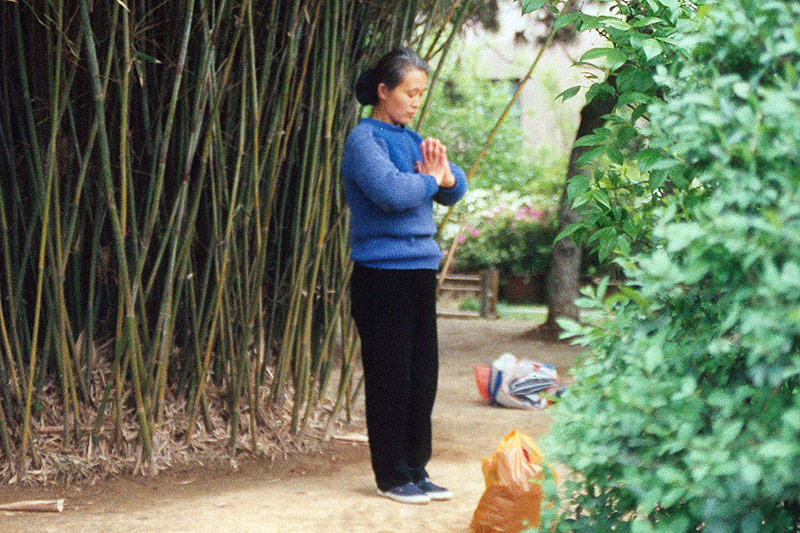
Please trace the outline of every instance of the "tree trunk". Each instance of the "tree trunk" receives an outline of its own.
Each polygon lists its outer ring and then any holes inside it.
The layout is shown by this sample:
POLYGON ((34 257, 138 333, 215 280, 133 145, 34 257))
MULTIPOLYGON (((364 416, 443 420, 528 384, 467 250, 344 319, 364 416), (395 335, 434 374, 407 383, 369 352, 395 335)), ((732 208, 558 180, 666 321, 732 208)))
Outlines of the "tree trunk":
MULTIPOLYGON (((560 317, 576 320, 580 317, 575 301, 579 295, 582 251, 570 236, 559 241, 555 244, 552 254, 551 266, 546 285, 547 292, 548 314, 546 322, 531 332, 536 336, 555 340, 561 331, 556 321, 560 317)), ((576 164, 580 158, 590 147, 580 146, 572 148, 565 182, 560 200, 558 229, 559 233, 568 226, 580 220, 580 214, 573 209, 567 195, 570 180, 581 173, 583 169, 576 164)), ((589 134, 604 124, 604 116, 612 111, 616 104, 616 98, 610 96, 603 99, 598 98, 587 104, 581 111, 577 139, 589 134)))

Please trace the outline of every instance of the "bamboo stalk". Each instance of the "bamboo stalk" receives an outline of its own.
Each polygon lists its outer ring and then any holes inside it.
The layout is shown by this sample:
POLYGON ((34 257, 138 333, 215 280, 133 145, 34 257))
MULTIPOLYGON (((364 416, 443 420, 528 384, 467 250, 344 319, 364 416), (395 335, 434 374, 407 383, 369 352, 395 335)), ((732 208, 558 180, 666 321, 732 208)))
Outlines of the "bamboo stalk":
MULTIPOLYGON (((38 339, 42 306, 42 298, 45 270, 45 260, 49 235, 50 205, 51 197, 55 175, 55 161, 56 139, 59 126, 58 114, 61 64, 61 47, 59 46, 57 52, 54 93, 53 93, 51 109, 52 116, 50 142, 48 150, 48 163, 46 169, 44 201, 42 212, 42 225, 40 237, 38 269, 33 331, 29 361, 28 377, 25 394, 25 402, 23 414, 22 445, 18 460, 18 471, 24 476, 27 469, 27 455, 30 432, 30 420, 34 383, 34 375, 36 366, 38 339)), ((19 11, 15 11, 18 34, 18 41, 22 41, 19 11)), ((60 4, 60 13, 63 13, 63 4, 60 4)), ((27 83, 23 89, 27 92, 27 83)), ((35 139, 35 128, 32 133, 35 139)), ((34 147, 39 143, 35 142, 34 147)))
POLYGON ((0 504, 0 511, 17 512, 62 512, 64 508, 64 499, 59 499, 55 500, 31 500, 0 504))
MULTIPOLYGON (((458 10, 452 25, 451 31, 442 48, 441 55, 430 81, 425 101, 416 123, 416 130, 422 130, 433 92, 435 88, 449 50, 457 34, 461 29, 466 16, 470 10, 472 4, 464 3, 458 10)), ((430 60, 433 49, 433 44, 426 55, 426 60, 430 60)), ((453 13, 452 10, 447 19, 449 21, 453 13)), ((457 4, 454 4, 453 9, 455 9, 457 4)), ((447 22, 441 27, 443 29, 447 22)))
MULTIPOLYGON (((188 427, 186 441, 190 440, 193 429, 194 413, 204 393, 206 385, 206 375, 211 359, 211 354, 214 343, 218 321, 212 318, 210 331, 206 343, 205 353, 200 366, 198 376, 198 386, 195 394, 188 427)), ((235 212, 235 205, 231 205, 228 213, 225 232, 221 270, 218 280, 221 284, 217 286, 214 292, 212 317, 217 317, 221 308, 224 285, 226 278, 230 248, 228 244, 233 230, 233 219, 235 212)), ((236 50, 243 27, 238 26, 233 41, 230 54, 226 61, 227 65, 223 79, 223 87, 229 75, 233 64, 233 55, 236 50)), ((239 186, 240 172, 236 171, 231 197, 236 198, 239 186)), ((244 15, 244 10, 239 15, 244 15)), ((219 110, 220 106, 215 106, 219 110)))
POLYGON ((119 266, 121 302, 125 305, 123 324, 123 334, 126 351, 133 359, 131 364, 134 390, 140 426, 140 435, 142 443, 142 452, 145 459, 149 459, 151 455, 150 430, 146 415, 139 372, 139 362, 136 358, 138 340, 136 336, 135 313, 130 286, 130 279, 121 222, 115 198, 110 160, 110 148, 105 123, 105 98, 101 90, 100 73, 88 9, 87 0, 81 0, 80 5, 80 14, 86 37, 88 57, 95 100, 95 112, 99 115, 100 121, 99 135, 101 150, 102 173, 104 178, 106 201, 108 205, 119 266))
POLYGON ((408 42, 414 32, 435 33, 442 8, 432 1, 365 3, 354 0, 271 2, 212 0, 67 3, 57 0, 43 4, 0 5, 0 61, 12 68, 0 81, 0 162, 10 168, 0 185, 0 351, 0 377, 7 386, 0 392, 0 449, 23 464, 38 463, 32 418, 62 432, 90 431, 94 443, 113 438, 115 454, 127 448, 123 435, 132 404, 139 435, 137 447, 147 465, 154 457, 154 429, 166 420, 172 394, 186 398, 189 442, 198 416, 210 431, 222 400, 230 452, 237 452, 239 437, 249 432, 247 447, 255 451, 266 426, 258 414, 262 388, 268 385, 268 403, 276 406, 291 393, 292 430, 301 438, 310 426, 336 367, 340 367, 334 417, 350 410, 355 384, 353 364, 358 343, 348 311, 348 224, 338 173, 345 134, 357 120, 348 80, 355 67, 383 49, 408 42), (39 394, 53 390, 60 407, 54 421, 34 407, 39 394), (80 418, 94 409, 91 421, 80 418))

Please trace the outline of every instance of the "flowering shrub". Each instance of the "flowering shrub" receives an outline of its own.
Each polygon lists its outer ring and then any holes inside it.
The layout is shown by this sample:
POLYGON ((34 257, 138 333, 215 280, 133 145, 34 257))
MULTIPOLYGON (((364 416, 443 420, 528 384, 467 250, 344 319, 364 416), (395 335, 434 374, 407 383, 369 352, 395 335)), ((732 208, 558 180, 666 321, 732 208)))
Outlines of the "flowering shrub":
MULTIPOLYGON (((462 271, 478 270, 495 266, 501 274, 514 274, 524 276, 546 273, 549 268, 557 220, 555 207, 552 202, 536 196, 527 196, 512 192, 503 192, 498 189, 479 189, 470 192, 465 200, 464 224, 459 239, 459 245, 455 256, 454 269, 462 271)), ((445 237, 444 246, 449 245, 457 230, 456 225, 451 225, 445 237)))

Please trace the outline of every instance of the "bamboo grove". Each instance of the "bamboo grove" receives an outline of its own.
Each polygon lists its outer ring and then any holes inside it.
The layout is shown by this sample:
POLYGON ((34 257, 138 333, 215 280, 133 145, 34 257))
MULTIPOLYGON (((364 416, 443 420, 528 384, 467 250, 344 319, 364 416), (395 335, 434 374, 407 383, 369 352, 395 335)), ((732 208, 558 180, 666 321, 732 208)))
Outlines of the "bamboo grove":
POLYGON ((323 395, 332 398, 329 421, 348 410, 358 383, 352 368, 358 342, 349 315, 347 217, 337 173, 343 140, 359 114, 351 92, 353 75, 372 57, 415 36, 433 53, 446 49, 451 33, 440 30, 450 18, 461 21, 467 8, 458 2, 413 1, 301 0, 256 2, 251 0, 51 0, 39 2, 0 2, 0 419, 0 445, 8 473, 23 475, 42 461, 38 427, 47 422, 43 396, 57 397, 56 419, 63 444, 80 450, 103 441, 118 447, 131 440, 144 463, 150 461, 171 404, 180 402, 182 425, 165 433, 190 444, 198 433, 225 430, 230 448, 258 448, 257 433, 265 429, 264 409, 283 408, 293 433, 302 435, 323 395), (221 405, 223 422, 211 415, 213 405, 221 405), (127 423, 136 428, 132 436, 123 431, 127 423))

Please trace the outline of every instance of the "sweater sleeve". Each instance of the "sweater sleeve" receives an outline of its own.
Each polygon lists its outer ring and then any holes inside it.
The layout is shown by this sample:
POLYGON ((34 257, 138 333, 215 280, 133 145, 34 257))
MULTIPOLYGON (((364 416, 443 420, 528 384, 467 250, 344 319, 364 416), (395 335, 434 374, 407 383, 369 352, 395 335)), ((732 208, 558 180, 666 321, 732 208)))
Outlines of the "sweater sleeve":
POLYGON ((454 204, 463 197, 467 190, 467 182, 465 173, 463 169, 457 165, 451 162, 450 167, 456 181, 455 185, 450 188, 446 188, 440 187, 437 193, 434 197, 434 200, 441 204, 450 206, 454 204))
POLYGON ((348 137, 344 149, 342 171, 345 177, 351 179, 367 198, 386 212, 400 211, 421 205, 437 193, 439 186, 433 176, 411 172, 401 172, 393 163, 386 152, 377 142, 369 130, 356 128, 348 137))

